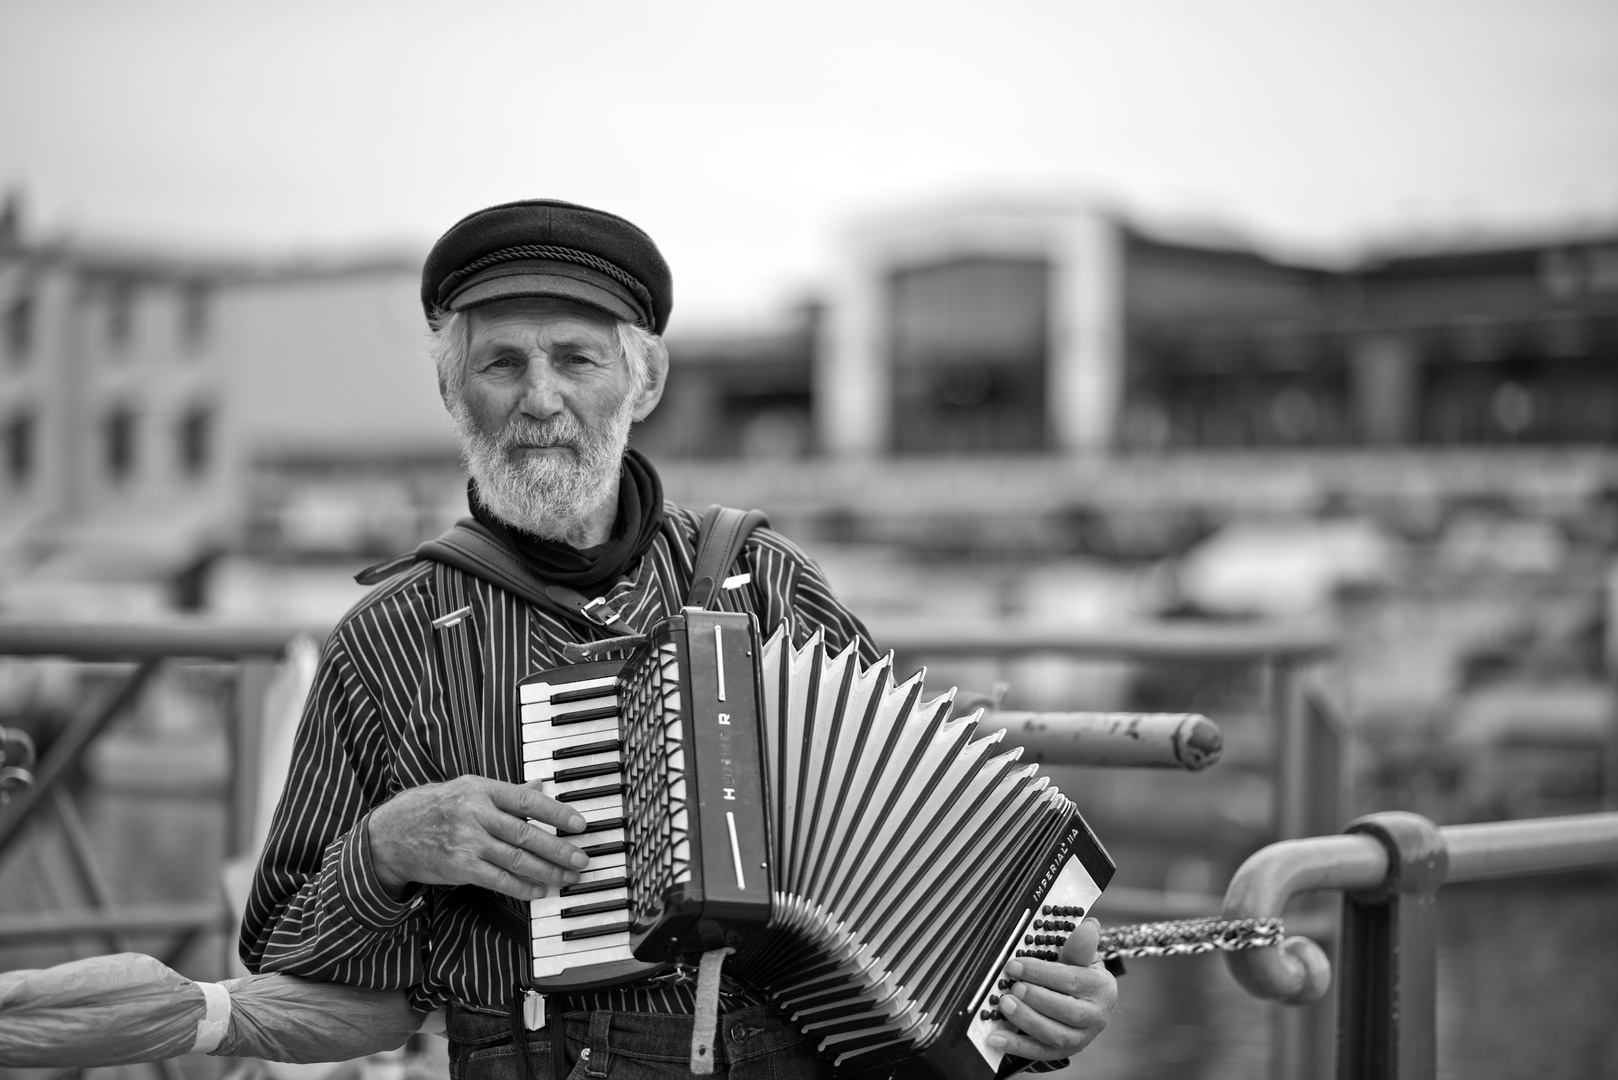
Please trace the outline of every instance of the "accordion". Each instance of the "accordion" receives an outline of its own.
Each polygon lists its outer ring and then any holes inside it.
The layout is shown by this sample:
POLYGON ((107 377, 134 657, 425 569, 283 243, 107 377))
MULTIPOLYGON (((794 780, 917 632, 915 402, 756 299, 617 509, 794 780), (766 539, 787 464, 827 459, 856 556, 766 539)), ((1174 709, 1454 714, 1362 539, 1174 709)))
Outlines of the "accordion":
POLYGON ((924 700, 920 673, 895 684, 891 657, 862 668, 853 647, 829 656, 818 633, 796 648, 782 629, 763 642, 752 616, 689 608, 661 624, 630 660, 575 664, 534 675, 519 683, 525 779, 582 813, 588 831, 571 837, 593 860, 579 882, 531 903, 532 976, 537 989, 555 994, 623 984, 667 968, 677 957, 730 946, 725 970, 778 1004, 840 1074, 877 1070, 958 1080, 987 1080, 1003 1056, 985 1038, 1005 1024, 997 1009, 1003 964, 1015 955, 1052 959, 1113 875, 1113 863, 1067 797, 999 744, 1004 732, 978 733, 976 715, 950 719, 953 692, 924 700))

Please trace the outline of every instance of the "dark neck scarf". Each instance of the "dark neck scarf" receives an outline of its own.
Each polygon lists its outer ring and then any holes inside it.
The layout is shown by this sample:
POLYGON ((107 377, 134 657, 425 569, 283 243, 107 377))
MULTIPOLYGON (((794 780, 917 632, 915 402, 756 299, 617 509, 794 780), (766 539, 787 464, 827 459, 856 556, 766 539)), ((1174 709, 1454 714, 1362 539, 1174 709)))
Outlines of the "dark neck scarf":
POLYGON ((601 595, 617 579, 626 574, 650 547, 663 521, 663 492, 660 480, 649 460, 632 448, 625 455, 619 479, 618 511, 608 542, 582 551, 559 541, 547 540, 498 520, 481 502, 474 480, 468 483, 468 497, 473 517, 516 553, 535 574, 545 580, 570 587, 588 595, 601 595))

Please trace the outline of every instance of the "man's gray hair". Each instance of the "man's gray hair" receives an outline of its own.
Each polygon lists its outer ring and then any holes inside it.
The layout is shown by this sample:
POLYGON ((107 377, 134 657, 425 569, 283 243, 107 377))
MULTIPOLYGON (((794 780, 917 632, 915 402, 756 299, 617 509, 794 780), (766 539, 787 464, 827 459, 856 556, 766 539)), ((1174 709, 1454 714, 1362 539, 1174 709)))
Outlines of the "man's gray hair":
MULTIPOLYGON (((459 394, 466 377, 466 365, 470 342, 470 324, 464 311, 439 311, 430 321, 427 350, 435 365, 440 392, 446 399, 459 394)), ((615 331, 621 355, 628 362, 633 394, 644 388, 650 375, 653 356, 666 355, 666 346, 660 337, 641 327, 623 320, 616 320, 615 331)))

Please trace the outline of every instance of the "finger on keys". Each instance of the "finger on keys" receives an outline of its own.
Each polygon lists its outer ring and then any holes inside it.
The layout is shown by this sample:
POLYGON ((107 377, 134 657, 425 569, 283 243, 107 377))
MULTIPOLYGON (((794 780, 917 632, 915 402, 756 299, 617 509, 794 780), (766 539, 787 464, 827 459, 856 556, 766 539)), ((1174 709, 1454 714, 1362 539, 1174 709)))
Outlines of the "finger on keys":
MULTIPOLYGON (((584 870, 589 864, 589 857, 579 848, 530 820, 502 813, 495 816, 485 824, 490 836, 501 843, 492 852, 495 862, 514 873, 537 881, 555 877, 558 869, 584 870)), ((577 875, 573 874, 569 884, 577 880, 577 875)))
POLYGON ((548 824, 560 830, 570 832, 582 832, 586 826, 585 818, 571 807, 544 794, 540 789, 541 781, 533 781, 523 785, 502 785, 495 802, 505 811, 548 824))
POLYGON ((1097 958, 1100 933, 1100 922, 1093 917, 1087 917, 1069 936, 1060 953, 1061 959, 1070 964, 1087 967, 1094 963, 1097 958))

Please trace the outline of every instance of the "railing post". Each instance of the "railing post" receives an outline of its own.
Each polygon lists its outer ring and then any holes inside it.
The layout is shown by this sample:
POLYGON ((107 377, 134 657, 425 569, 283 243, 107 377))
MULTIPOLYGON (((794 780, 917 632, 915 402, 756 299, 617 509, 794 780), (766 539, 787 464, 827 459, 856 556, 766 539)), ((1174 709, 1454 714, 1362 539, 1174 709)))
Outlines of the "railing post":
POLYGON ((1304 706, 1301 684, 1293 663, 1287 658, 1271 657, 1266 664, 1269 702, 1275 741, 1273 820, 1275 839, 1286 840, 1310 835, 1306 818, 1309 803, 1310 753, 1307 710, 1304 706))
POLYGON ((1345 831, 1377 837, 1388 849, 1389 875, 1378 889, 1345 894, 1339 947, 1338 1080, 1430 1080, 1436 1075, 1436 935, 1437 893, 1447 874, 1448 854, 1441 832, 1432 821, 1411 813, 1387 812, 1356 819, 1345 831))
POLYGON ((261 823, 256 821, 259 802, 260 761, 267 694, 277 666, 274 661, 260 658, 244 657, 237 661, 237 681, 234 708, 226 717, 225 728, 230 757, 232 786, 228 796, 227 817, 226 858, 240 855, 252 844, 261 823))
MULTIPOLYGON (((1323 767, 1337 767, 1336 743, 1316 729, 1325 726, 1306 697, 1300 672, 1292 658, 1272 655, 1265 663, 1266 688, 1274 741, 1272 822, 1276 840, 1288 840, 1337 830, 1340 820, 1320 821, 1322 814, 1336 812, 1335 804, 1323 799, 1320 783, 1323 767), (1319 760, 1324 752, 1330 761, 1319 760)), ((1288 1080, 1319 1075, 1330 1069, 1334 1012, 1328 1000, 1301 1007, 1279 1010, 1272 1019, 1271 1080, 1288 1080)))

